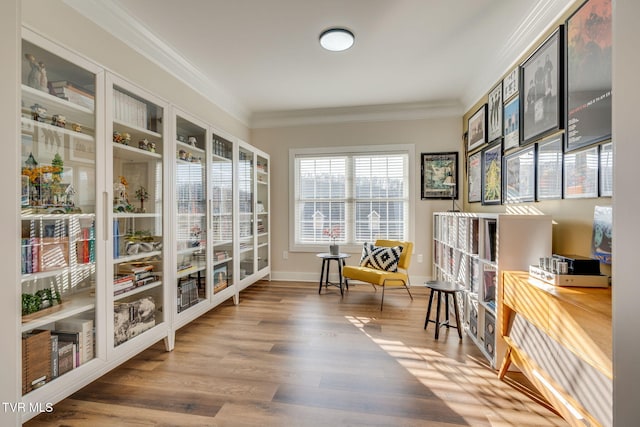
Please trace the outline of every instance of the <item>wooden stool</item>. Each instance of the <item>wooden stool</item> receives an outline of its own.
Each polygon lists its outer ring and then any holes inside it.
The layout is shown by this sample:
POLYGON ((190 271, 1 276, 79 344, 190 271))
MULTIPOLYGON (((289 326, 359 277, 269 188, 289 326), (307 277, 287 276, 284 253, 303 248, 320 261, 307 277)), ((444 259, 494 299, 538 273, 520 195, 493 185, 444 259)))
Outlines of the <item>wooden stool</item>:
POLYGON ((448 328, 456 328, 460 339, 462 339, 462 335, 460 323, 458 302, 457 299, 457 293, 463 289, 455 283, 437 280, 435 281, 428 281, 425 285, 431 290, 429 300, 424 327, 425 331, 429 322, 436 323, 435 337, 436 341, 439 337, 439 333, 440 327, 445 326, 448 328), (453 299, 456 326, 450 325, 449 320, 449 297, 450 293, 453 299), (434 293, 437 294, 437 302, 436 321, 430 320, 430 317, 434 293), (445 321, 440 323, 440 307, 442 294, 444 294, 445 302, 445 321))

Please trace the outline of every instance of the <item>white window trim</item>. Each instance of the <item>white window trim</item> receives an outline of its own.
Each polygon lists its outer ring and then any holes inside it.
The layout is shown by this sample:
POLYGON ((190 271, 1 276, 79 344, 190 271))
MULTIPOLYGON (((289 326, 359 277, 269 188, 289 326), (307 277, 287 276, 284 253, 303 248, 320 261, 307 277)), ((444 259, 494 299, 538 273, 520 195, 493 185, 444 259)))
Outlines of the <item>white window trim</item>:
MULTIPOLYGON (((408 157, 408 224, 408 241, 414 241, 415 201, 414 195, 416 178, 415 173, 415 144, 394 144, 390 145, 374 145, 331 147, 311 148, 289 148, 289 252, 328 252, 328 244, 316 245, 308 245, 295 244, 295 162, 296 156, 302 155, 345 154, 374 154, 406 153, 408 157)), ((341 252, 358 254, 362 250, 361 245, 352 245, 340 245, 341 252)))

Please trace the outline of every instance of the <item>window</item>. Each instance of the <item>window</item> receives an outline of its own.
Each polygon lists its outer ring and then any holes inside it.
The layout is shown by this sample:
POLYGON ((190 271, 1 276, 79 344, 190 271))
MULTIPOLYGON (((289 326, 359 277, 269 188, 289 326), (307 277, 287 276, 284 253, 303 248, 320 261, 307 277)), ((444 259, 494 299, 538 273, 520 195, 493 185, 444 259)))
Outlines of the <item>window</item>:
POLYGON ((291 150, 290 157, 294 191, 291 197, 292 216, 291 245, 292 250, 323 250, 335 239, 336 244, 353 246, 378 239, 409 240, 410 210, 410 166, 413 156, 413 147, 404 145, 380 151, 373 147, 351 147, 332 149, 291 150))

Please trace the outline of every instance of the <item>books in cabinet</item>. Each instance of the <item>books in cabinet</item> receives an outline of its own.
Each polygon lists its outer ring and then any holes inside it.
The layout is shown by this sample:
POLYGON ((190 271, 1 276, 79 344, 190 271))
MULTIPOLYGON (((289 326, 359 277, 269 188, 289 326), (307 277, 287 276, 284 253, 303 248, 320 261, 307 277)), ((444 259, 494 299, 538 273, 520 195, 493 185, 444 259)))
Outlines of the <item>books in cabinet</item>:
MULTIPOLYGON (((57 321, 55 325, 56 329, 53 333, 59 332, 70 332, 75 334, 79 334, 78 338, 79 344, 79 365, 85 363, 94 358, 94 323, 93 319, 85 319, 73 317, 57 321)), ((57 333, 59 340, 62 339, 59 333, 57 333)))
POLYGON ((58 341, 58 376, 62 375, 70 371, 74 368, 75 364, 75 360, 76 346, 73 342, 69 341, 58 341))
POLYGON ((130 302, 114 302, 114 344, 119 345, 155 326, 155 312, 156 306, 153 297, 149 296, 130 302))

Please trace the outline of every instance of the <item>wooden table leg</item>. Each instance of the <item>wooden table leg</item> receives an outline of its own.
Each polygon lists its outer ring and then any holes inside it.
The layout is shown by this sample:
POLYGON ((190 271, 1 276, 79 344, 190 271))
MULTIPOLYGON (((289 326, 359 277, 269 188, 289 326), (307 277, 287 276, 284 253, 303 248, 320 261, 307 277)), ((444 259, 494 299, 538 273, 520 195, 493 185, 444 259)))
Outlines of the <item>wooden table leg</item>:
POLYGON ((512 361, 511 359, 512 349, 509 345, 508 347, 500 369, 499 372, 499 379, 502 380, 506 374, 509 368, 512 361))

